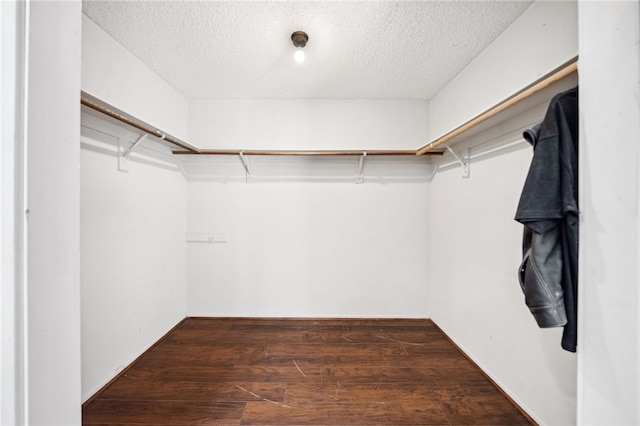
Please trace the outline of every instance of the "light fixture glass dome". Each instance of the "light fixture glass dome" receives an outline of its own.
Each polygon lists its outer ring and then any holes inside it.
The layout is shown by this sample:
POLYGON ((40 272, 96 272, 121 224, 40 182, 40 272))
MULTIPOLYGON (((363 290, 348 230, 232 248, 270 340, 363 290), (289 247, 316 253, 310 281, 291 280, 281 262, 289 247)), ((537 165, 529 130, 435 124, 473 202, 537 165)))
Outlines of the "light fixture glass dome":
POLYGON ((297 63, 302 63, 305 59, 305 54, 303 49, 308 41, 308 36, 305 32, 301 31, 295 31, 291 36, 292 43, 296 47, 296 51, 294 57, 297 63))

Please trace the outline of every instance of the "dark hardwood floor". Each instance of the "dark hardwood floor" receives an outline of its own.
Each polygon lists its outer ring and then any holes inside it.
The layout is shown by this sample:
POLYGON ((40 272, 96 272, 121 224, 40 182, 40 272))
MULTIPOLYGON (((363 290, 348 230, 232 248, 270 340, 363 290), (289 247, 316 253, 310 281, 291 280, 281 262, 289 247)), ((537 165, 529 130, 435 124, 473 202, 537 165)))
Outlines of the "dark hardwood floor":
POLYGON ((268 425, 513 425, 530 424, 529 420, 467 359, 461 354, 430 320, 236 319, 187 318, 83 407, 83 424, 159 425, 163 424, 268 425))

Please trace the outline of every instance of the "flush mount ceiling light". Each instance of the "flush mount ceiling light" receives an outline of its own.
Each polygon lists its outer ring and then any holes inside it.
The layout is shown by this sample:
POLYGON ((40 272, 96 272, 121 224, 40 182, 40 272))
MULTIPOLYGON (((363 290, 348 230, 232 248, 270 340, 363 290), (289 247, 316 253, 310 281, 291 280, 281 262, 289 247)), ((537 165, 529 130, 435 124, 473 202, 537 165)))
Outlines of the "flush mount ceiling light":
POLYGON ((302 49, 305 47, 308 40, 308 36, 305 32, 301 31, 296 31, 291 35, 291 39, 296 49, 295 55, 294 55, 296 62, 300 63, 304 61, 305 57, 305 53, 302 49))

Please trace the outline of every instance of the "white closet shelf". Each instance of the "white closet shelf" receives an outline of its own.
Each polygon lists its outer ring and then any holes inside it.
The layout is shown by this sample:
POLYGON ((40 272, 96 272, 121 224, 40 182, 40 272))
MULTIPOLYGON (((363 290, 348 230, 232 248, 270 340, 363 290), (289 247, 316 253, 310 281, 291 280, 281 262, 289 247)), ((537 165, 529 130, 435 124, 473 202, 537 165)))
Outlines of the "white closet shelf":
POLYGON ((417 150, 416 155, 420 156, 431 153, 433 149, 450 141, 456 137, 464 133, 519 103, 527 99, 549 87, 555 83, 577 72, 578 57, 572 59, 558 68, 543 76, 531 84, 512 95, 475 117, 425 145, 417 150))
POLYGON ((179 148, 195 154, 199 151, 196 147, 135 117, 83 91, 81 93, 81 105, 96 111, 117 121, 139 130, 149 135, 154 136, 157 140, 174 148, 179 148))
POLYGON ((443 155, 445 151, 443 149, 435 151, 434 148, 444 144, 526 99, 529 98, 577 71, 577 57, 576 57, 509 97, 470 120, 416 150, 238 150, 225 149, 213 150, 200 149, 149 124, 83 91, 81 93, 81 104, 111 118, 155 137, 156 141, 171 146, 173 155, 239 155, 262 156, 404 156, 443 155))
MULTIPOLYGON (((156 138, 155 140, 171 147, 173 155, 240 155, 263 156, 413 156, 417 155, 417 150, 229 150, 225 149, 217 150, 210 150, 200 149, 145 122, 83 91, 81 91, 81 104, 86 107, 105 115, 112 119, 130 126, 156 138)), ((428 155, 443 155, 444 151, 432 151, 428 155)), ((126 154, 130 153, 135 147, 131 147, 126 154)))

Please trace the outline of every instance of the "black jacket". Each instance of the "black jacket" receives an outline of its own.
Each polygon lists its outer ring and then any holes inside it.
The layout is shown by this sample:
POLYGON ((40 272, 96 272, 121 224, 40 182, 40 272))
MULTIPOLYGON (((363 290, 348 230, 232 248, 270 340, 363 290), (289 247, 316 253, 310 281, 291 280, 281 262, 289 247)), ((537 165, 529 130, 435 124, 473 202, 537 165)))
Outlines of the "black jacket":
POLYGON ((523 262, 520 268, 519 275, 526 302, 540 327, 564 326, 562 348, 575 353, 577 345, 578 221, 578 88, 555 95, 537 132, 532 129, 524 135, 533 142, 534 154, 527 178, 521 196, 515 219, 525 226, 523 242, 523 262))

